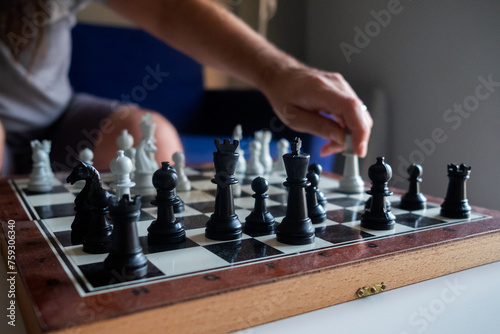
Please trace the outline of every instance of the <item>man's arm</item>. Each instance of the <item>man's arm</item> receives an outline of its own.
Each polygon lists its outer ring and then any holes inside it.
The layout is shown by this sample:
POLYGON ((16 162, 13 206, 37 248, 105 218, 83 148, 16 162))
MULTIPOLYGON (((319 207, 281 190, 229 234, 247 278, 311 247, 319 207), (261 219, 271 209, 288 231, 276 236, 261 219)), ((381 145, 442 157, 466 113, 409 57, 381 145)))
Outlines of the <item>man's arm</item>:
POLYGON ((190 56, 201 63, 214 67, 257 87, 266 95, 279 118, 292 129, 321 136, 331 141, 321 150, 324 155, 342 150, 344 145, 345 130, 352 132, 353 142, 356 154, 365 156, 372 123, 371 118, 350 86, 339 74, 320 71, 307 67, 278 49, 220 5, 210 0, 107 0, 108 6, 166 43, 190 56), (335 121, 324 114, 334 115, 335 121))

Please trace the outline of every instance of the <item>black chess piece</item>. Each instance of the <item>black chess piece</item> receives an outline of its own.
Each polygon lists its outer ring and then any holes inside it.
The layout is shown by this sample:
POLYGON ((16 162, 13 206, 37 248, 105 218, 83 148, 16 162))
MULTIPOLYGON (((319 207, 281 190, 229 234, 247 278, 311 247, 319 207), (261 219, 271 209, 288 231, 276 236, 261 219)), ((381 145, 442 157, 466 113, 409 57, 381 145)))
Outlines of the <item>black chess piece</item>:
POLYGON ((245 233, 264 233, 269 234, 274 231, 275 218, 267 211, 266 200, 269 197, 266 193, 269 187, 268 181, 262 177, 256 177, 251 184, 252 190, 256 193, 251 196, 255 199, 254 209, 246 218, 244 228, 245 233))
POLYGON ((84 252, 96 254, 109 252, 111 244, 111 239, 112 227, 106 219, 109 194, 102 186, 99 173, 94 167, 84 162, 80 162, 75 167, 65 181, 72 184, 80 180, 85 180, 85 186, 75 198, 75 217, 71 227, 71 241, 73 245, 80 244, 84 244, 83 248, 84 252))
POLYGON ((453 164, 449 164, 447 168, 448 170, 448 174, 449 182, 445 199, 441 206, 441 210, 440 212, 441 216, 449 218, 470 218, 471 208, 468 202, 466 191, 466 182, 470 177, 471 167, 462 163, 460 166, 453 164))
POLYGON ((184 203, 180 197, 176 195, 176 191, 174 188, 174 194, 173 205, 174 213, 179 214, 177 213, 181 213, 185 211, 185 207, 184 203))
POLYGON ((400 202, 399 207, 402 209, 412 211, 424 209, 426 206, 427 198, 420 192, 419 185, 422 180, 421 175, 423 170, 421 165, 413 163, 413 164, 409 166, 407 170, 409 175, 409 179, 410 183, 408 192, 403 195, 400 202))
POLYGON ((377 157, 377 162, 368 169, 368 175, 372 183, 371 189, 366 192, 372 196, 370 207, 365 210, 361 217, 361 226, 365 228, 376 230, 389 230, 395 228, 395 217, 387 206, 386 203, 386 197, 392 195, 388 188, 388 182, 392 176, 392 168, 384 162, 384 157, 377 157))
POLYGON ((317 196, 319 179, 319 175, 312 171, 307 172, 307 179, 310 184, 306 189, 306 198, 308 211, 308 215, 311 220, 313 224, 320 224, 326 221, 326 211, 323 206, 318 203, 317 196))
POLYGON ((152 222, 148 229, 148 244, 153 245, 175 244, 185 241, 185 231, 179 219, 174 216, 174 206, 176 202, 176 198, 174 190, 178 182, 177 172, 170 166, 169 162, 162 162, 162 166, 153 174, 152 181, 153 185, 156 189, 157 193, 155 200, 150 203, 158 207, 157 214, 157 219, 152 222))
POLYGON ((305 188, 310 185, 306 178, 307 171, 310 155, 300 152, 301 144, 300 138, 295 138, 291 145, 293 151, 282 156, 287 174, 287 178, 283 185, 288 188, 287 208, 286 215, 276 229, 277 241, 287 244, 298 245, 310 244, 314 242, 315 238, 315 231, 311 220, 308 216, 307 205, 305 193, 305 188))
MULTIPOLYGON (((319 178, 318 185, 321 179, 321 175, 323 170, 322 166, 318 163, 311 163, 308 168, 308 172, 312 171, 316 174, 317 174, 319 178)), ((318 187, 316 192, 317 198, 318 203, 324 207, 325 209, 326 207, 327 201, 326 197, 323 192, 321 192, 318 187)))
POLYGON ((112 235, 112 246, 109 254, 104 261, 105 268, 119 281, 122 282, 133 280, 146 276, 148 267, 148 261, 144 254, 141 246, 139 240, 137 228, 137 221, 140 214, 141 203, 140 196, 136 196, 131 200, 127 193, 118 202, 115 197, 109 199, 109 215, 114 227, 112 235))
POLYGON ((217 185, 217 189, 215 203, 215 210, 206 224, 206 229, 205 234, 207 238, 215 240, 233 240, 242 237, 242 225, 238 217, 235 213, 234 204, 234 198, 232 186, 238 183, 234 174, 239 155, 234 151, 238 148, 239 141, 235 140, 231 143, 229 139, 225 139, 222 144, 216 138, 215 143, 217 151, 213 153, 214 159, 214 164, 216 173, 211 182, 217 185))

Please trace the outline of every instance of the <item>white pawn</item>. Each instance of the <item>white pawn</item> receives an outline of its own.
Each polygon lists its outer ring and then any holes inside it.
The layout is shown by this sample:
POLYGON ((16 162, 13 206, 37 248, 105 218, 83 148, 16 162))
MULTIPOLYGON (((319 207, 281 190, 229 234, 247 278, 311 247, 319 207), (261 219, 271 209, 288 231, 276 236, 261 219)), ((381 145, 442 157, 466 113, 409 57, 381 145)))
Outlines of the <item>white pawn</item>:
POLYGON ((345 157, 343 175, 339 182, 339 186, 338 190, 341 192, 355 194, 364 192, 364 182, 359 174, 359 170, 358 157, 354 152, 352 145, 352 139, 350 134, 347 134, 345 139, 346 149, 343 154, 345 157))
POLYGON ((242 132, 242 128, 241 124, 239 124, 234 128, 233 133, 233 140, 239 140, 240 144, 234 152, 239 154, 239 156, 235 170, 236 174, 245 174, 246 168, 245 152, 244 151, 241 147, 241 139, 243 138, 242 132))
POLYGON ((116 198, 118 202, 124 195, 130 195, 130 188, 135 186, 135 183, 131 181, 130 176, 133 167, 131 159, 124 155, 124 150, 118 150, 117 153, 116 158, 111 161, 110 166, 110 171, 114 177, 115 181, 112 185, 116 190, 116 198))
POLYGON ((53 188, 53 177, 47 173, 47 168, 46 164, 48 160, 47 153, 42 145, 39 140, 31 141, 32 152, 33 168, 29 178, 29 182, 27 188, 28 191, 42 193, 51 191, 53 188))
POLYGON ((90 165, 93 165, 93 162, 94 154, 92 150, 88 148, 84 148, 86 149, 81 150, 79 154, 79 159, 84 162, 90 165))
POLYGON ((260 161, 264 168, 264 173, 269 174, 272 172, 273 162, 272 158, 270 154, 270 144, 272 137, 272 132, 268 130, 255 131, 255 138, 261 143, 260 161))
POLYGON ((251 177, 254 176, 260 176, 264 174, 265 170, 260 160, 261 154, 261 150, 262 146, 260 142, 256 140, 255 140, 253 141, 252 141, 249 148, 250 154, 250 159, 247 165, 246 171, 246 175, 251 177))
POLYGON ((174 164, 173 168, 174 167, 177 173, 178 181, 178 183, 176 187, 176 190, 180 192, 186 192, 191 190, 191 183, 188 178, 186 174, 184 169, 185 167, 185 157, 184 153, 180 152, 175 152, 172 157, 174 164))
POLYGON ((283 138, 278 141, 277 145, 278 151, 278 157, 275 163, 274 162, 273 170, 275 173, 284 174, 286 173, 286 171, 283 159, 283 155, 289 153, 289 149, 290 145, 289 141, 283 138))
MULTIPOLYGON (((79 152, 79 159, 84 162, 90 165, 93 165, 93 162, 94 154, 92 150, 88 148, 85 148, 79 152)), ((76 189, 83 189, 87 181, 83 180, 78 180, 80 181, 75 182, 74 187, 76 189)))

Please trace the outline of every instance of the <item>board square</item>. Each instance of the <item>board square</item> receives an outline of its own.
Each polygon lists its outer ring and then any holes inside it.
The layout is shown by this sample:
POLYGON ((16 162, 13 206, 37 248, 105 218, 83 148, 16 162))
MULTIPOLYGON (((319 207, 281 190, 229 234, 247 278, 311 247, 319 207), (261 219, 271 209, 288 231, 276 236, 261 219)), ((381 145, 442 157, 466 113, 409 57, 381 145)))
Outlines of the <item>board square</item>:
POLYGON ((214 212, 215 208, 215 202, 211 201, 207 202, 204 202, 190 203, 190 207, 202 213, 210 213, 214 212))
MULTIPOLYGON (((66 187, 62 185, 54 185, 53 189, 46 193, 43 194, 54 194, 67 193, 66 187)), ((25 194, 29 196, 35 195, 40 195, 40 193, 31 191, 26 188, 22 188, 22 190, 25 194)))
POLYGON ((417 229, 416 228, 432 227, 433 226, 445 223, 445 221, 429 217, 422 216, 411 213, 407 213, 396 215, 396 220, 398 224, 400 224, 417 229))
POLYGON ((270 212, 272 216, 276 218, 283 217, 286 215, 286 206, 280 205, 272 205, 267 207, 268 211, 270 212))
POLYGON ((95 263, 84 265, 79 266, 79 268, 90 284, 95 288, 111 286, 123 283, 124 282, 130 282, 137 281, 160 276, 164 274, 154 265, 148 260, 148 268, 147 272, 146 277, 139 279, 132 279, 124 273, 110 272, 106 270, 103 262, 95 263))
POLYGON ((230 263, 235 263, 245 261, 282 254, 282 252, 253 238, 233 241, 214 244, 203 246, 208 250, 230 263))
POLYGON ((71 231, 66 230, 64 231, 55 232, 54 235, 55 237, 58 241, 63 247, 68 247, 73 245, 71 241, 71 231))
POLYGON ((198 215, 180 217, 179 219, 187 231, 188 230, 202 228, 204 228, 209 218, 207 215, 203 215, 198 215))
MULTIPOLYGON (((159 245, 149 244, 147 236, 141 236, 139 239, 144 254, 151 254, 155 253, 166 252, 176 250, 199 246, 197 244, 188 238, 185 239, 185 241, 175 244, 167 244, 159 245)), ((164 253, 165 256, 168 256, 168 253, 164 253)))
POLYGON ((361 239, 366 239, 374 236, 373 234, 351 228, 351 227, 340 224, 333 225, 327 226, 320 231, 316 231, 316 236, 333 244, 338 244, 351 242, 358 241, 361 239))
POLYGON ((360 212, 347 209, 338 209, 340 210, 327 211, 327 219, 340 223, 343 223, 352 221, 359 220, 361 216, 360 212))
POLYGON ((341 197, 337 198, 328 198, 327 201, 332 204, 334 204, 343 207, 348 207, 355 206, 364 205, 364 201, 356 198, 346 197, 341 197))
POLYGON ((227 267, 231 264, 203 247, 191 247, 183 249, 169 251, 167 255, 160 253, 149 254, 147 259, 151 262, 168 277, 173 277, 184 274, 201 272, 211 269, 227 267))
POLYGON ((35 207, 34 208, 40 219, 43 219, 59 217, 73 216, 73 218, 75 214, 74 207, 74 203, 67 203, 65 204, 46 205, 35 207))

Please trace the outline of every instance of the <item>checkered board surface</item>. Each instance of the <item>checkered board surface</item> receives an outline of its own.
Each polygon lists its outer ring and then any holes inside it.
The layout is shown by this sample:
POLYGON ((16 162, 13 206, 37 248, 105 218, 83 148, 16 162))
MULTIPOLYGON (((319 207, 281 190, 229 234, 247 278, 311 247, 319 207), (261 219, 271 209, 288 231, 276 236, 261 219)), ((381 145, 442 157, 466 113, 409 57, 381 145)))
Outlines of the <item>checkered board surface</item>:
MULTIPOLYGON (((70 241, 70 226, 74 218, 74 200, 80 189, 65 183, 65 180, 56 180, 54 190, 47 194, 34 194, 26 191, 27 179, 12 180, 12 185, 21 198, 29 214, 49 243, 62 265, 73 280, 78 291, 83 296, 146 283, 173 279, 186 276, 222 270, 282 257, 295 256, 302 253, 334 248, 404 234, 408 234, 425 229, 442 228, 448 225, 460 224, 490 217, 472 212, 470 219, 465 220, 445 218, 439 215, 439 203, 428 203, 426 210, 409 212, 398 208, 400 197, 395 195, 388 197, 396 218, 396 228, 390 231, 374 231, 360 227, 360 217, 364 209, 364 204, 369 196, 365 194, 349 195, 336 192, 338 181, 327 177, 321 177, 320 188, 329 200, 326 206, 327 222, 316 226, 316 238, 314 244, 299 246, 288 245, 277 242, 275 235, 243 235, 241 239, 233 241, 216 241, 205 238, 205 225, 214 209, 216 188, 210 181, 214 174, 213 170, 187 168, 186 172, 190 178, 193 188, 190 192, 178 193, 185 203, 185 211, 177 216, 182 222, 186 231, 186 242, 180 245, 155 248, 149 247, 147 241, 147 229, 156 216, 156 207, 150 203, 154 195, 142 196, 142 207, 138 225, 140 240, 144 252, 149 262, 147 278, 120 284, 104 270, 103 262, 107 254, 87 254, 83 252, 82 245, 72 245, 70 241)), ((278 224, 286 214, 287 191, 283 186, 285 175, 273 175, 267 177, 269 184, 267 206, 278 224)), ((241 195, 234 200, 237 215, 243 223, 254 206, 250 181, 243 180, 241 184, 241 195)), ((113 182, 111 174, 102 174, 103 187, 111 191, 109 185, 113 182)))

